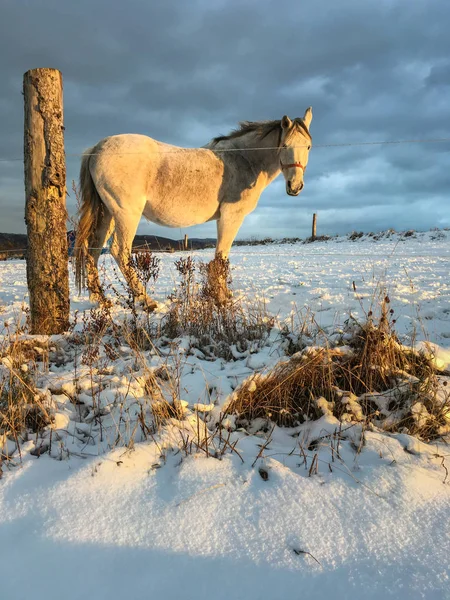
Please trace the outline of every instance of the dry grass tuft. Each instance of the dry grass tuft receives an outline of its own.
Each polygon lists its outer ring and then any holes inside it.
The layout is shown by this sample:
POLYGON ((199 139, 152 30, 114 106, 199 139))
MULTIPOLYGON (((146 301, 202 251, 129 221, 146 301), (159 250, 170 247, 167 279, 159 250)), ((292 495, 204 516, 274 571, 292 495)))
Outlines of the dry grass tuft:
POLYGON ((389 299, 386 295, 381 302, 379 319, 374 319, 373 313, 369 312, 365 323, 357 326, 349 343, 353 351, 349 361, 347 376, 344 368, 342 384, 356 395, 375 391, 381 392, 391 388, 395 378, 405 375, 411 376, 429 384, 436 383, 436 375, 431 358, 423 353, 406 348, 400 343, 394 330, 395 320, 391 318, 394 312, 389 309, 389 299))
POLYGON ((390 431, 406 431, 427 440, 433 439, 443 434, 449 425, 450 407, 450 398, 440 391, 438 377, 431 358, 422 353, 403 347, 398 340, 388 316, 389 299, 385 298, 381 306, 381 314, 376 323, 371 313, 365 324, 358 326, 346 348, 310 347, 294 355, 290 360, 281 363, 266 375, 256 375, 245 382, 234 394, 226 410, 228 414, 236 414, 241 421, 250 421, 257 418, 267 419, 281 426, 295 426, 309 420, 315 420, 325 414, 332 415, 342 421, 371 421, 390 431))
POLYGON ((288 361, 281 363, 266 375, 255 375, 250 378, 236 391, 226 409, 227 414, 238 414, 239 418, 248 421, 258 418, 267 419, 276 423, 281 426, 291 426, 302 423, 307 420, 320 418, 322 413, 315 399, 321 397, 326 393, 329 397, 332 390, 331 364, 328 359, 333 355, 323 348, 307 354, 296 355, 288 361))
POLYGON ((171 298, 172 304, 162 328, 162 334, 171 339, 187 336, 192 337, 192 343, 207 357, 222 357, 228 360, 235 358, 236 354, 245 352, 250 348, 259 347, 263 345, 273 324, 273 319, 269 319, 262 305, 249 307, 240 299, 234 299, 229 290, 231 279, 228 261, 219 256, 208 264, 201 263, 196 264, 191 256, 177 260, 175 264, 180 277, 180 284, 171 298))
MULTIPOLYGON (((153 431, 155 432, 165 425, 172 419, 182 420, 184 416, 185 411, 179 396, 179 382, 173 369, 170 369, 164 365, 155 370, 149 370, 145 368, 146 371, 144 388, 148 397, 153 431)), ((144 426, 148 428, 148 422, 144 426)))
POLYGON ((17 338, 6 342, 0 351, 0 454, 9 455, 10 442, 18 447, 20 441, 27 439, 28 435, 39 433, 52 422, 48 397, 36 390, 35 377, 38 362, 46 363, 48 359, 48 347, 46 343, 33 340, 21 340, 17 338))

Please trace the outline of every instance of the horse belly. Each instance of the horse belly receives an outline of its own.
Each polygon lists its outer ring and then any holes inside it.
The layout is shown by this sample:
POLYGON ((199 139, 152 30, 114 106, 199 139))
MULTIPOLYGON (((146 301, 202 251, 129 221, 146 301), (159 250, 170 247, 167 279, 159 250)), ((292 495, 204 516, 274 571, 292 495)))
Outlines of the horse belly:
POLYGON ((224 163, 206 151, 192 150, 176 153, 162 154, 162 158, 149 182, 147 193, 147 201, 144 213, 146 218, 158 224, 170 227, 187 227, 203 223, 215 219, 218 215, 221 190, 223 186, 224 163))
POLYGON ((172 196, 158 202, 155 198, 148 200, 143 213, 146 219, 159 225, 170 227, 188 227, 200 224, 216 219, 219 212, 219 204, 217 200, 208 202, 202 201, 190 202, 181 198, 177 199, 172 196))
POLYGON ((163 183, 158 186, 154 186, 148 190, 148 197, 144 213, 146 218, 158 224, 170 227, 187 227, 207 222, 217 217, 219 209, 220 178, 205 177, 202 172, 196 173, 194 177, 179 173, 174 168, 174 173, 164 178, 163 183))

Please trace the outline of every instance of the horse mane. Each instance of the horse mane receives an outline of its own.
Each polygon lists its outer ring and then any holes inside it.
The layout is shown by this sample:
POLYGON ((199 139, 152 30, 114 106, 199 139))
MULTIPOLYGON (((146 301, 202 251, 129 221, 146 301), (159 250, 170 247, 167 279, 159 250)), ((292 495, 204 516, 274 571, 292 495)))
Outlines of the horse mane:
MULTIPOLYGON (((267 136, 276 131, 279 133, 277 146, 280 146, 282 129, 281 124, 281 120, 272 120, 268 121, 256 121, 258 122, 249 121, 239 122, 239 128, 232 131, 227 135, 221 135, 216 137, 211 141, 211 145, 214 146, 221 141, 232 140, 243 136, 250 133, 256 133, 259 139, 263 139, 267 136)), ((312 139, 307 127, 302 118, 295 118, 292 122, 297 131, 303 131, 307 135, 309 139, 312 139)))

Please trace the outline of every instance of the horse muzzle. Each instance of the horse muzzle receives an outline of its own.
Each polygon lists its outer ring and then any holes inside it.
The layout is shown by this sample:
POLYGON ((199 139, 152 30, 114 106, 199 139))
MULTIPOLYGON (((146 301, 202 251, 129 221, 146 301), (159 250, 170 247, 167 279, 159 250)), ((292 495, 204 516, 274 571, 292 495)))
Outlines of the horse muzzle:
POLYGON ((296 186, 294 188, 289 180, 286 184, 286 191, 288 195, 293 196, 298 196, 302 190, 304 186, 304 184, 305 183, 301 182, 296 186))
MULTIPOLYGON (((293 185, 291 181, 287 180, 286 183, 286 190, 288 195, 293 196, 298 196, 304 186, 304 182, 302 181, 296 185, 293 185)), ((286 164, 283 164, 280 160, 280 167, 282 171, 289 169, 294 169, 298 168, 302 170, 304 175, 305 170, 305 166, 298 162, 286 164)))

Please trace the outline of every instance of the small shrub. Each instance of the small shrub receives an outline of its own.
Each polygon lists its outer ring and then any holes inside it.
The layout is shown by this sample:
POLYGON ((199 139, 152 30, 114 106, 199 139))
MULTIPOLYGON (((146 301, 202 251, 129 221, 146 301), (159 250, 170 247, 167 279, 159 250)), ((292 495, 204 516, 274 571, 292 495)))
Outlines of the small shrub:
POLYGON ((157 257, 147 248, 131 255, 129 264, 137 273, 139 279, 148 292, 150 281, 154 285, 159 277, 160 265, 160 258, 157 257))
POLYGON ((196 264, 191 256, 177 260, 175 264, 180 277, 179 287, 171 297, 172 303, 162 326, 162 334, 172 339, 189 335, 192 339, 192 344, 207 356, 223 357, 228 360, 233 358, 236 353, 242 353, 252 348, 257 348, 263 345, 273 324, 272 320, 268 318, 262 306, 250 307, 246 306, 243 301, 234 299, 229 290, 231 278, 228 260, 219 257, 207 264, 196 264))

